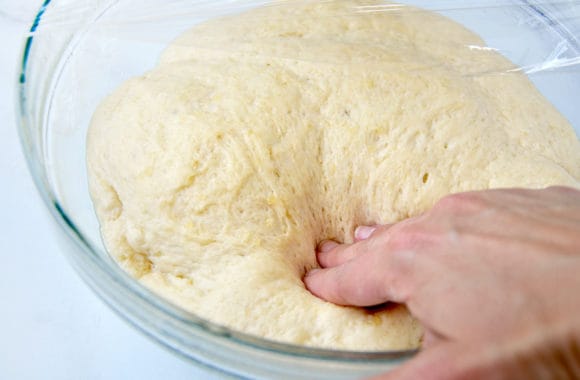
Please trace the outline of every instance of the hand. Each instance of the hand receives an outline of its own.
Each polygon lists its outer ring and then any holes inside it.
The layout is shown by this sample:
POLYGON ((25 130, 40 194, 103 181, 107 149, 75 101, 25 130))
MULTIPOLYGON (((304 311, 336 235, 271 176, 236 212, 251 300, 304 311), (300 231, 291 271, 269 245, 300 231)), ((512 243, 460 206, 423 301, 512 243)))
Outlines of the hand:
POLYGON ((425 330, 422 350, 416 357, 380 379, 580 379, 580 191, 562 187, 554 187, 543 190, 512 189, 462 193, 445 197, 423 215, 392 225, 359 227, 355 233, 355 243, 349 245, 328 241, 319 246, 317 257, 322 269, 311 271, 304 279, 307 288, 318 297, 340 305, 370 306, 388 302, 405 303, 411 312, 422 324, 425 330))

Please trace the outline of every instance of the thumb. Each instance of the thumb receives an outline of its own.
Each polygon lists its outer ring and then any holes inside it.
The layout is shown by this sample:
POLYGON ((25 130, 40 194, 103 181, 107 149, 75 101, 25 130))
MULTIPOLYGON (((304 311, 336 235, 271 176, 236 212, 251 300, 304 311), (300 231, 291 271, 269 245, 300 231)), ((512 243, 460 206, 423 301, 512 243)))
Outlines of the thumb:
POLYGON ((415 357, 406 363, 390 372, 376 376, 368 380, 415 380, 419 379, 440 380, 461 380, 465 379, 474 380, 478 378, 476 374, 469 370, 470 365, 470 351, 464 347, 454 342, 441 342, 421 352, 415 357))

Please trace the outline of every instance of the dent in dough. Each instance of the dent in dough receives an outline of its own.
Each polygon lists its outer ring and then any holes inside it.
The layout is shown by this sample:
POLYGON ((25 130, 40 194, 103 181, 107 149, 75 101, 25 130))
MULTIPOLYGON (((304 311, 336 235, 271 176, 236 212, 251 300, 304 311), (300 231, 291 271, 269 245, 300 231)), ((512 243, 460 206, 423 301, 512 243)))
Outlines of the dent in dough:
POLYGON ((231 328, 278 341, 327 348, 355 350, 388 350, 418 347, 422 329, 402 306, 376 312, 333 305, 311 295, 300 280, 307 269, 317 266, 314 251, 316 243, 329 237, 350 243, 355 225, 393 222, 423 212, 448 193, 505 186, 542 187, 555 184, 580 186, 580 145, 571 127, 522 74, 504 71, 514 66, 494 51, 466 47, 485 44, 473 33, 438 15, 403 6, 387 12, 359 13, 360 6, 378 4, 368 1, 326 1, 277 4, 198 25, 177 39, 164 53, 157 67, 140 77, 129 80, 102 102, 94 115, 88 137, 88 163, 91 191, 106 247, 124 269, 155 292, 195 314, 231 328))

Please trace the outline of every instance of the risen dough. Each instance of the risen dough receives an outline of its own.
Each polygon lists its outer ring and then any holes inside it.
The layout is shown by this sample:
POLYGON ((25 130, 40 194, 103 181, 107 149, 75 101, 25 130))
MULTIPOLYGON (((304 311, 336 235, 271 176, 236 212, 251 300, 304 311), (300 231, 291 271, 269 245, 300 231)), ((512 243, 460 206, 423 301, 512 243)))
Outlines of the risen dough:
POLYGON ((494 51, 474 47, 485 45, 477 36, 457 24, 436 14, 391 5, 382 12, 365 12, 380 2, 283 2, 199 25, 174 41, 153 71, 125 83, 99 106, 89 131, 88 160, 91 190, 106 246, 122 267, 154 291, 195 314, 231 328, 271 339, 303 345, 355 350, 403 349, 419 345, 421 329, 402 306, 378 312, 332 305, 312 296, 304 287, 301 279, 307 268, 316 267, 315 244, 326 237, 350 242, 355 225, 393 222, 422 212, 447 193, 504 186, 542 187, 550 184, 580 185, 580 143, 566 120, 544 99, 524 75, 511 71, 513 65, 494 51))

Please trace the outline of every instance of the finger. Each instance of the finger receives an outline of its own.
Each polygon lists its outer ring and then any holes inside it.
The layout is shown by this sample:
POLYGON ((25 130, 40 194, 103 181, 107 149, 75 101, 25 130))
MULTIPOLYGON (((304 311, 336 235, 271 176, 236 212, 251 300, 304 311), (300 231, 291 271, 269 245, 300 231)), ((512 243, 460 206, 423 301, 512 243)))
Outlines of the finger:
MULTIPOLYGON (((304 279, 306 287, 315 295, 327 301, 342 305, 365 306, 371 306, 390 301, 397 302, 405 302, 411 293, 414 280, 415 253, 410 251, 388 252, 379 246, 375 246, 351 260, 341 265, 309 272, 304 279)), ((355 246, 363 246, 368 240, 353 245, 350 249, 355 246)))
POLYGON ((546 341, 541 343, 536 340, 542 339, 535 335, 532 342, 524 340, 510 340, 499 345, 489 344, 482 344, 482 342, 462 343, 455 341, 447 341, 438 343, 420 352, 417 356, 406 363, 390 372, 374 377, 373 380, 412 380, 419 379, 442 380, 510 380, 514 379, 577 378, 573 373, 553 362, 546 361, 546 356, 542 357, 534 347, 546 347, 546 341))
POLYGON ((322 268, 334 267, 345 263, 365 252, 369 250, 369 246, 363 242, 377 235, 385 233, 392 225, 390 224, 386 224, 388 225, 360 226, 355 230, 355 244, 340 244, 331 240, 322 241, 317 248, 317 260, 322 268))
POLYGON ((325 253, 329 252, 333 250, 337 247, 341 245, 341 244, 333 240, 323 240, 323 241, 319 243, 316 249, 317 253, 325 253))
POLYGON ((323 268, 335 267, 344 263, 354 258, 361 252, 361 248, 360 244, 340 244, 334 241, 328 240, 322 242, 317 249, 317 258, 319 265, 323 268))
MULTIPOLYGON (((415 357, 401 366, 389 372, 372 378, 372 380, 414 380, 419 379, 442 380, 454 380, 465 379, 465 372, 461 368, 465 364, 462 358, 465 354, 466 349, 458 344, 450 342, 446 342, 437 345, 429 349, 422 351, 415 357)), ((478 379, 478 377, 469 379, 472 380, 478 379)))

